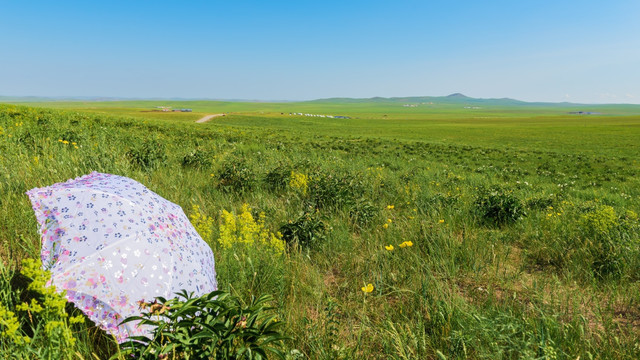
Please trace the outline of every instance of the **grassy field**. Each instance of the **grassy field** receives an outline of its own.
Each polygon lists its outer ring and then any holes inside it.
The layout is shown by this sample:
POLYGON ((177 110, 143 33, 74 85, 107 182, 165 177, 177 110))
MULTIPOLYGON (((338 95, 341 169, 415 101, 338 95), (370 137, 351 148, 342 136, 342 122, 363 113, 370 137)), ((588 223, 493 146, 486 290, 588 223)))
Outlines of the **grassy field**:
MULTIPOLYGON (((26 257, 39 257, 40 235, 25 191, 96 171, 129 176, 183 207, 215 252, 219 286, 248 301, 253 296, 272 294, 276 313, 291 339, 285 344, 290 358, 331 359, 635 359, 640 358, 640 219, 640 151, 640 108, 632 106, 594 106, 488 103, 467 103, 450 100, 405 107, 412 99, 360 101, 330 100, 300 103, 180 102, 58 102, 0 106, 0 256, 4 273, 0 281, 0 304, 10 310, 22 301, 9 277, 26 257), (246 203, 255 217, 264 212, 265 227, 273 233, 280 231, 291 245, 285 253, 268 251, 269 244, 226 242, 223 209, 238 216, 246 203), (193 108, 193 113, 159 113, 146 111, 158 105, 193 108), (289 115, 296 112, 348 116, 342 119, 289 115), (193 123, 203 115, 228 113, 203 124, 193 123), (600 115, 572 115, 571 111, 595 111, 600 115)), ((107 358, 117 352, 114 343, 88 322, 73 326, 78 341, 67 349, 70 356, 107 358)), ((17 345, 5 340, 0 347, 2 357, 17 353, 17 345)), ((29 317, 23 314, 19 320, 27 327, 29 317)))

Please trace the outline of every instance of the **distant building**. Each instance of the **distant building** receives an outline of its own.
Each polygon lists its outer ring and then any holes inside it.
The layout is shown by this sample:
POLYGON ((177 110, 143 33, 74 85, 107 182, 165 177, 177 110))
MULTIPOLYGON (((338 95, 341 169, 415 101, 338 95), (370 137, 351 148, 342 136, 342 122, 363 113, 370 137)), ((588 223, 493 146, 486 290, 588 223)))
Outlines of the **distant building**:
POLYGON ((578 111, 576 112, 569 112, 569 114, 587 115, 598 115, 602 113, 597 112, 590 112, 578 111))

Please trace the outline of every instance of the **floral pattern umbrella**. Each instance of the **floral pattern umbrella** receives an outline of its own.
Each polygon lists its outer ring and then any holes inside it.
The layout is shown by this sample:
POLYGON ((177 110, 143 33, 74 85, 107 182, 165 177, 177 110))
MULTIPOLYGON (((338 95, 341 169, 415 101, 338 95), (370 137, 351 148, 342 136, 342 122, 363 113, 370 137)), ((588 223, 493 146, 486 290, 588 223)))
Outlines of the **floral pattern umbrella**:
POLYGON ((27 192, 41 228, 42 240, 41 256, 44 267, 52 272, 51 282, 59 291, 66 290, 66 298, 72 302, 99 326, 115 336, 120 343, 131 336, 148 334, 150 330, 133 323, 118 325, 127 317, 140 314, 138 301, 147 301, 158 296, 170 298, 182 288, 199 296, 217 289, 213 252, 189 222, 181 207, 161 197, 134 180, 120 176, 94 172, 82 177, 42 188, 36 188, 27 192))

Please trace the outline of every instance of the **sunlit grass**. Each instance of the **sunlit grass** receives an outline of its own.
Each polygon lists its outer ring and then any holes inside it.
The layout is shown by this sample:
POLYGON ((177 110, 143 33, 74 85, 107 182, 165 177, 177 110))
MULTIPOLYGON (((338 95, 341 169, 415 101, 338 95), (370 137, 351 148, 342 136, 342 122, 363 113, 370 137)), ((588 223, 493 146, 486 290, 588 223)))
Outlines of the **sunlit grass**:
MULTIPOLYGON (((186 210, 215 251, 219 285, 248 302, 252 296, 273 295, 279 318, 292 338, 287 345, 314 359, 355 358, 483 358, 639 358, 637 343, 640 297, 636 289, 640 278, 639 234, 640 184, 636 138, 640 119, 633 116, 619 117, 567 118, 544 111, 541 116, 494 111, 501 120, 471 119, 452 109, 445 118, 438 114, 404 118, 403 110, 389 111, 387 118, 380 118, 382 108, 364 113, 363 107, 304 105, 317 112, 343 111, 356 117, 346 120, 282 116, 273 103, 246 108, 236 104, 232 115, 196 125, 189 119, 132 118, 72 111, 65 112, 1 105, 0 112, 0 254, 6 274, 18 268, 22 258, 39 256, 40 236, 25 191, 96 171, 132 177, 186 210), (260 219, 270 234, 286 230, 292 240, 283 254, 239 242, 230 247, 220 245, 221 229, 229 215, 260 219)), ((76 349, 85 357, 115 352, 115 345, 91 339, 103 339, 94 328, 76 349)), ((3 281, 0 292, 5 297, 13 291, 9 281, 3 281)), ((0 344, 1 356, 15 351, 0 344)))

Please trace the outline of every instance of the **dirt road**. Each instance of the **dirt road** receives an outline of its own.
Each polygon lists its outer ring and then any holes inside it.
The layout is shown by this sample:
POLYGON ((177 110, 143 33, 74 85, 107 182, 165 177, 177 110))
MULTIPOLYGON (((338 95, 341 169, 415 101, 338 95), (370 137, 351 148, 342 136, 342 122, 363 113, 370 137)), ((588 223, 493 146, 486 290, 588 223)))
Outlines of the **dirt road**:
POLYGON ((204 123, 212 119, 213 118, 222 116, 226 116, 227 115, 222 113, 220 114, 215 114, 207 115, 203 117, 196 121, 196 123, 204 123))

